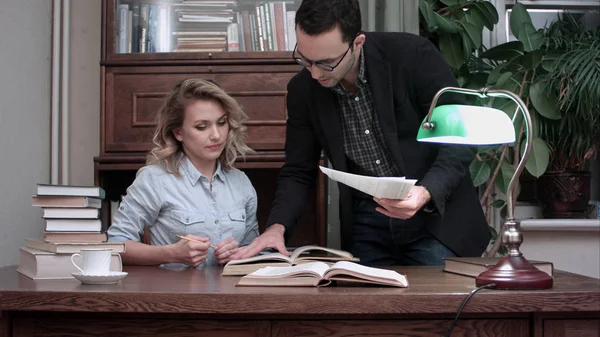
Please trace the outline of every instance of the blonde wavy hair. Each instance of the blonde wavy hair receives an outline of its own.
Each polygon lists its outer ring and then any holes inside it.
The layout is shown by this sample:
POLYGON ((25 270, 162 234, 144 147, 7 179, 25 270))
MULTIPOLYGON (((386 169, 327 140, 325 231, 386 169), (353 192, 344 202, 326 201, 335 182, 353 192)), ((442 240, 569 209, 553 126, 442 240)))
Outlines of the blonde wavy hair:
POLYGON ((179 167, 184 156, 182 144, 175 137, 173 133, 174 129, 182 126, 184 119, 185 109, 189 104, 199 100, 213 100, 220 103, 227 116, 229 127, 225 148, 218 159, 224 169, 232 168, 239 154, 243 157, 247 154, 255 152, 245 144, 246 134, 246 127, 244 123, 249 119, 236 100, 230 96, 215 83, 209 80, 197 79, 186 79, 175 85, 167 96, 164 104, 158 112, 156 118, 156 127, 153 139, 154 147, 147 156, 146 165, 159 164, 169 173, 179 175, 179 167))

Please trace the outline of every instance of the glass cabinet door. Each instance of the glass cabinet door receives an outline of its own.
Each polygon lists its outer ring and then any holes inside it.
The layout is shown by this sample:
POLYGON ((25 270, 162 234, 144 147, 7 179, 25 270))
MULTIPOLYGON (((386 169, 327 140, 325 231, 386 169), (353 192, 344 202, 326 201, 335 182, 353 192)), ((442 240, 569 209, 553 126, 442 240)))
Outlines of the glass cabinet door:
POLYGON ((196 53, 292 51, 296 42, 294 26, 295 13, 302 0, 268 1, 246 0, 161 0, 151 1, 129 0, 113 0, 108 2, 107 17, 112 23, 114 32, 107 42, 107 54, 166 53, 196 53))

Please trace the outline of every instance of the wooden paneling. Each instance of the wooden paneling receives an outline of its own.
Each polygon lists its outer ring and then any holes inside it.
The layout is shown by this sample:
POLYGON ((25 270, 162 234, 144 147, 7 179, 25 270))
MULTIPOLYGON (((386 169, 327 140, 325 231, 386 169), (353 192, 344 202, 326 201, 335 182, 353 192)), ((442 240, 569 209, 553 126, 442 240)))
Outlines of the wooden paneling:
POLYGON ((254 149, 258 151, 284 150, 286 111, 285 99, 287 82, 296 72, 296 67, 271 67, 272 72, 268 72, 269 66, 261 67, 260 72, 251 70, 246 67, 219 65, 183 68, 179 67, 135 67, 126 72, 122 69, 107 68, 106 73, 107 80, 105 114, 105 132, 101 155, 116 153, 146 152, 152 148, 152 136, 155 125, 154 120, 155 115, 162 105, 165 96, 174 84, 184 79, 195 77, 213 80, 240 103, 249 117, 247 143, 254 149))
MULTIPOLYGON (((438 337, 444 335, 451 323, 449 320, 336 320, 327 320, 323 321, 286 321, 274 322, 272 328, 273 337, 319 336, 338 337, 402 336, 425 337, 438 337)), ((452 333, 452 337, 471 336, 502 337, 529 337, 529 321, 525 319, 492 319, 472 320, 460 320, 452 333)))
POLYGON ((137 318, 103 318, 99 319, 87 318, 72 319, 67 316, 47 318, 42 316, 27 316, 25 317, 18 317, 14 320, 13 335, 26 337, 86 337, 90 336, 99 337, 112 337, 117 336, 121 337, 136 336, 142 337, 146 336, 159 337, 194 337, 198 336, 225 337, 261 337, 270 335, 270 323, 266 321, 218 321, 182 319, 178 320, 156 319, 147 318, 143 319, 137 318))
POLYGON ((600 326, 600 319, 545 319, 543 325, 544 337, 595 337, 599 336, 600 326))

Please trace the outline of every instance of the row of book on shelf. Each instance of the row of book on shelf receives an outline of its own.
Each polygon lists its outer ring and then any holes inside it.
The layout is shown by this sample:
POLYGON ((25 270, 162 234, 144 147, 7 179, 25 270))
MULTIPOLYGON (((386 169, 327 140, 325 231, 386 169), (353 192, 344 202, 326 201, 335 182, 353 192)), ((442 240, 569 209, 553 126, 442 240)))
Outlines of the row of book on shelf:
POLYGON ((37 194, 32 197, 32 206, 41 208, 45 226, 43 238, 25 238, 25 245, 20 248, 18 271, 28 277, 35 279, 68 279, 73 278, 72 274, 78 271, 71 261, 71 255, 85 248, 112 248, 111 271, 122 271, 122 265, 119 253, 123 253, 125 249, 124 243, 116 242, 107 242, 107 236, 103 230, 100 215, 102 203, 105 198, 105 192, 101 187, 91 186, 81 186, 37 184, 37 194))
POLYGON ((245 3, 238 1, 200 1, 196 2, 180 1, 152 4, 120 0, 116 2, 115 27, 115 50, 119 53, 172 52, 212 52, 235 51, 292 51, 296 43, 294 1, 255 1, 251 3, 245 3))

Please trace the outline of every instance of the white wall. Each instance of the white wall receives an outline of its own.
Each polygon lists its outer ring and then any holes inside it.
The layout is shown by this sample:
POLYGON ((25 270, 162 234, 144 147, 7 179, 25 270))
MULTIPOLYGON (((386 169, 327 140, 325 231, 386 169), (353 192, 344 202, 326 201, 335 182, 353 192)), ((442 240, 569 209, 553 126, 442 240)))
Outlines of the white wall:
MULTIPOLYGON (((0 32, 2 44, 0 51, 0 153, 2 160, 0 171, 0 249, 0 266, 18 264, 18 249, 26 237, 42 237, 44 225, 40 210, 31 206, 31 197, 35 192, 36 183, 50 183, 50 138, 52 29, 52 1, 46 0, 3 1, 0 13, 0 32)), ((69 164, 70 173, 69 184, 93 184, 93 158, 99 152, 99 123, 101 20, 101 1, 71 1, 70 103, 70 145, 69 164)))
POLYGON ((0 32, 2 44, 0 51, 0 162, 0 266, 17 263, 18 257, 18 248, 22 243, 24 238, 41 235, 43 227, 40 211, 32 208, 31 197, 35 192, 35 185, 39 182, 49 182, 49 160, 50 118, 52 1, 26 0, 28 1, 3 1, 0 13, 0 32))
POLYGON ((81 185, 90 185, 94 183, 93 177, 94 169, 93 157, 98 155, 100 134, 99 128, 100 112, 100 72, 101 44, 101 1, 71 1, 71 24, 70 81, 70 164, 70 184, 81 185))

